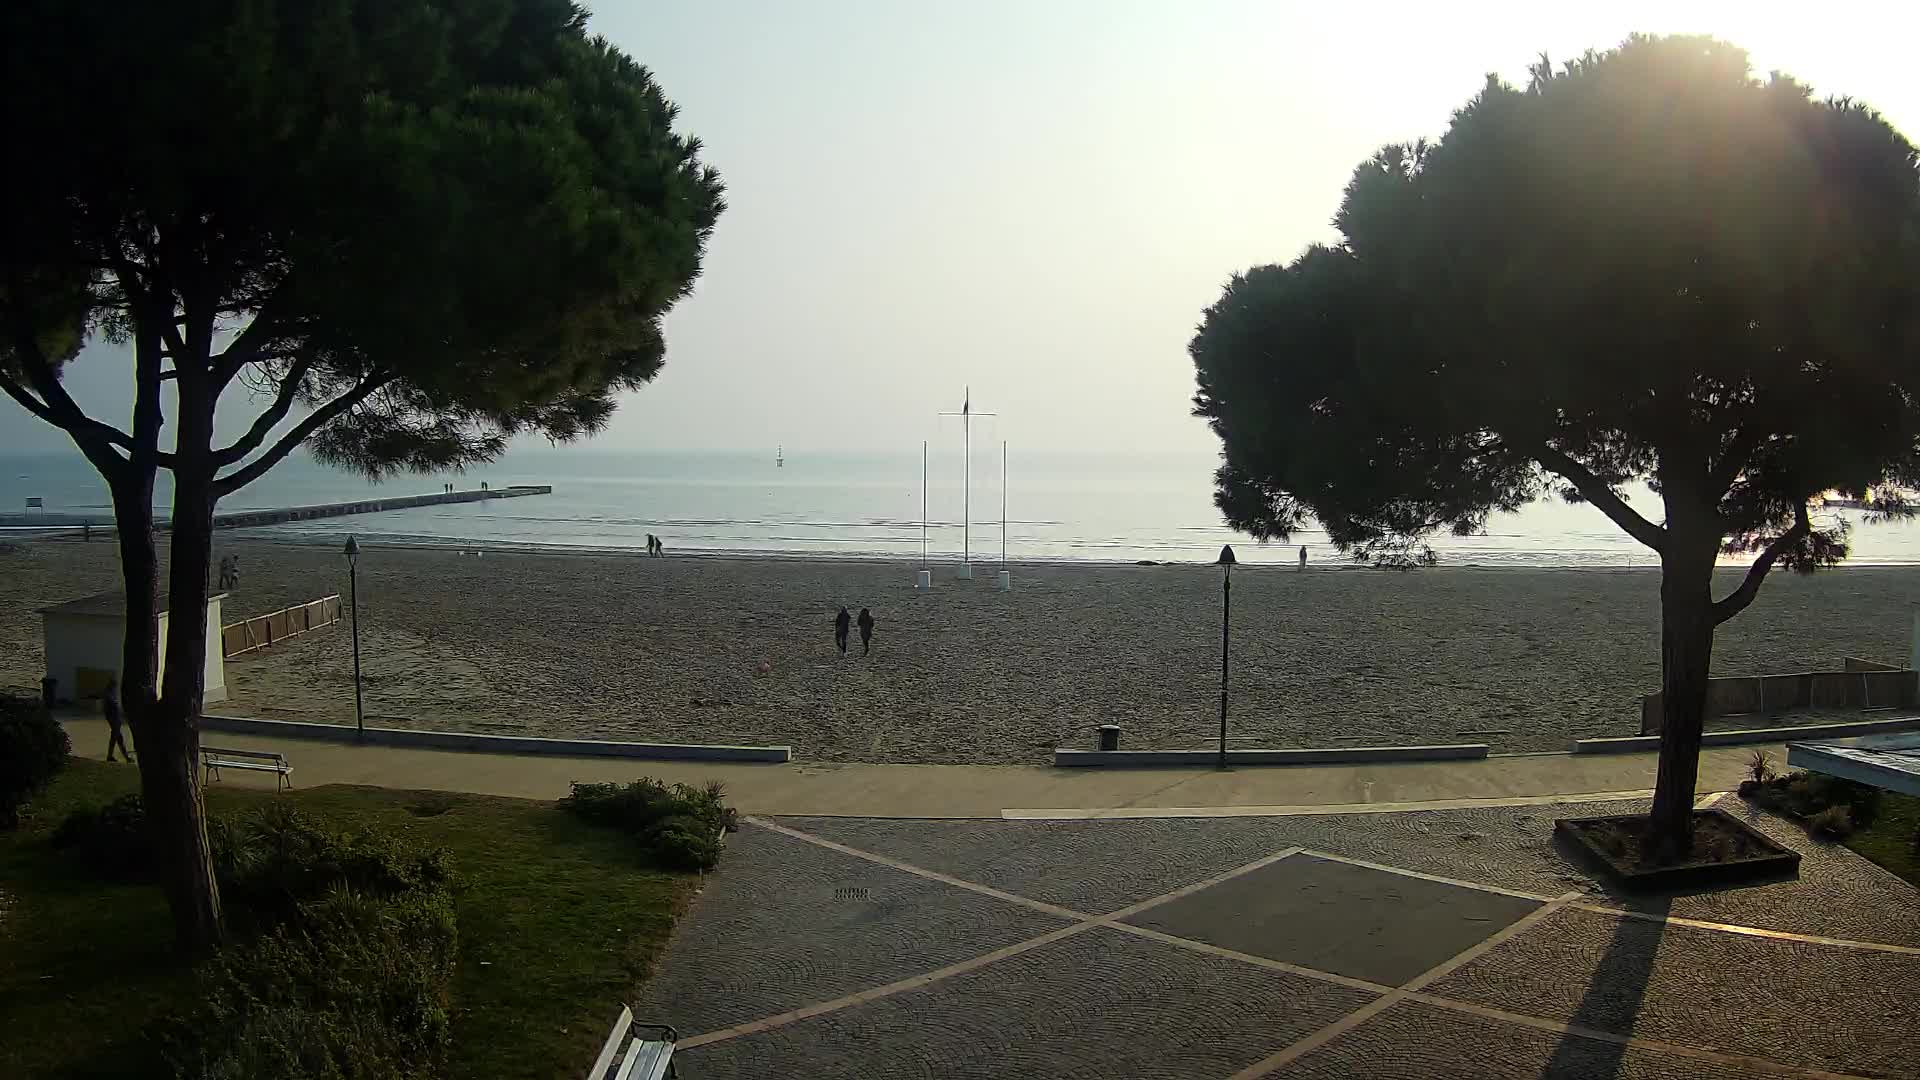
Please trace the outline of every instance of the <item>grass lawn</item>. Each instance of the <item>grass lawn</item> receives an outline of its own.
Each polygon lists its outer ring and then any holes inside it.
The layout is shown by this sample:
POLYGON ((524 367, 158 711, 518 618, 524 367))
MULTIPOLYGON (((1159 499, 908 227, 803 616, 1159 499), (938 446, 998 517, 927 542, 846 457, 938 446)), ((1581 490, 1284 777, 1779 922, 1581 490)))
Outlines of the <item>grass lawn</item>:
MULTIPOLYGON (((450 852, 457 879, 459 958, 453 992, 451 1077, 576 1077, 586 1070, 624 1000, 630 1000, 698 884, 696 876, 647 870, 622 834, 578 821, 545 803, 483 796, 336 786, 279 794, 213 786, 207 797, 211 814, 233 813, 278 798, 340 826, 367 827, 450 852)), ((135 769, 77 759, 29 810, 32 819, 0 837, 0 1078, 165 1076, 141 1037, 146 1024, 192 993, 191 974, 174 954, 164 901, 154 886, 103 884, 51 847, 49 837, 68 810, 138 789, 135 769)))
POLYGON ((1911 883, 1920 886, 1920 853, 1916 853, 1915 838, 1920 829, 1920 798, 1883 791, 1879 813, 1871 827, 1857 832, 1845 841, 1848 847, 1911 883))

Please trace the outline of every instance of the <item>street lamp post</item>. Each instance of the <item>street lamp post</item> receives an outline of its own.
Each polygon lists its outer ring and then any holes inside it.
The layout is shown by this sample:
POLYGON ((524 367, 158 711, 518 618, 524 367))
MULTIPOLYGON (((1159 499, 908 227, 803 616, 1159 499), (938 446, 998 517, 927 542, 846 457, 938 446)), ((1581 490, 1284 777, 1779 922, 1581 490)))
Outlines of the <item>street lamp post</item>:
POLYGON ((1218 767, 1224 770, 1227 766, 1227 730, 1229 657, 1228 650, 1230 619, 1231 571, 1237 560, 1230 545, 1223 545, 1217 564, 1224 566, 1223 587, 1223 611, 1221 663, 1222 669, 1220 698, 1218 767))
POLYGON ((354 672, 356 719, 356 741, 364 741, 364 724, 360 654, 360 642, 358 626, 357 581, 357 557, 359 550, 356 537, 350 535, 343 552, 349 560, 350 576, 350 604, 352 608, 352 641, 354 672))

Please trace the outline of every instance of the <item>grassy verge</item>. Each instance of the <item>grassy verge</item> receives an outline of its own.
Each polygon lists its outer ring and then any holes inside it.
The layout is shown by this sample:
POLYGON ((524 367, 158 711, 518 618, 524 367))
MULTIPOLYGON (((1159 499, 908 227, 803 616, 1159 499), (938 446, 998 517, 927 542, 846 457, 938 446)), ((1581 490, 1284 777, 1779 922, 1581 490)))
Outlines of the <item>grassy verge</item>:
MULTIPOLYGON (((449 850, 456 875, 460 955, 454 989, 453 1048, 449 1076, 569 1078, 584 1071, 623 1001, 631 998, 693 891, 694 877, 649 870, 637 862, 632 843, 618 832, 588 825, 544 803, 491 797, 336 786, 283 794, 216 787, 208 796, 212 814, 233 813, 277 797, 340 826, 364 826, 449 850)), ((173 953, 164 901, 152 886, 103 884, 49 845, 50 833, 69 810, 137 789, 134 769, 78 759, 31 808, 34 817, 15 833, 0 835, 0 1033, 0 1077, 80 1077, 155 1076, 143 1029, 191 991, 191 973, 173 953)))
POLYGON ((1916 852, 1915 837, 1920 828, 1920 798, 1887 792, 1882 795, 1879 813, 1871 827, 1858 831, 1844 841, 1851 849, 1911 883, 1920 886, 1920 853, 1916 852))

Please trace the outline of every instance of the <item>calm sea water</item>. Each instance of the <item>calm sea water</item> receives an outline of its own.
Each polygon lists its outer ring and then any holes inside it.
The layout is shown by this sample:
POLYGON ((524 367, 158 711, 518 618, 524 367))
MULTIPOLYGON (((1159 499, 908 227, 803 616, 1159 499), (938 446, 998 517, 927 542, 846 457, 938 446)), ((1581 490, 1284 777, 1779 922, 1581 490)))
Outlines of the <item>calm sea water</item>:
MULTIPOLYGON (((921 455, 847 454, 788 449, 779 468, 772 453, 688 453, 607 450, 590 447, 515 451, 494 466, 463 475, 397 478, 377 485, 296 456, 222 505, 222 510, 318 504, 364 497, 437 491, 444 481, 461 487, 550 484, 550 495, 362 515, 241 531, 241 535, 331 542, 355 533, 365 542, 574 549, 643 549, 648 532, 662 536, 670 553, 758 553, 787 555, 919 558, 923 549, 921 455)), ((1263 546, 1225 527, 1211 503, 1211 456, 1014 454, 1007 461, 1005 549, 1013 561, 1211 561, 1228 542, 1243 561, 1292 562, 1301 543, 1317 566, 1343 562, 1318 532, 1303 532, 1293 544, 1263 546)), ((1447 565, 1648 566, 1651 557, 1596 510, 1554 502, 1494 518, 1484 536, 1436 538, 1434 545, 1447 565)), ((963 527, 962 454, 934 451, 927 462, 925 549, 934 560, 957 561, 966 535, 976 562, 995 562, 1002 552, 1002 468, 998 446, 973 454, 970 531, 963 527)), ((82 459, 65 455, 0 456, 0 526, 20 527, 27 497, 42 498, 45 513, 107 517, 106 489, 82 459)), ((1920 564, 1920 524, 1858 524, 1853 536, 1855 563, 1920 564)), ((1657 500, 1642 491, 1635 500, 1649 516, 1659 517, 1657 500)))

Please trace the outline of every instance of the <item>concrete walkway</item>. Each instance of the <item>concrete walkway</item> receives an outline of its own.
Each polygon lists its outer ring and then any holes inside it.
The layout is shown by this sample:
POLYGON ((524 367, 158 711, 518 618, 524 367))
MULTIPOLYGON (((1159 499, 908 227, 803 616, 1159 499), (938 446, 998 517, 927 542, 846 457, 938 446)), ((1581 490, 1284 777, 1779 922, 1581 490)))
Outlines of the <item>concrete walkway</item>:
MULTIPOLYGON (((1230 769, 1059 769, 1042 766, 882 765, 832 763, 769 765, 495 754, 353 745, 209 732, 205 744, 282 752, 292 764, 297 787, 337 783, 552 799, 565 795, 570 781, 625 781, 644 775, 672 782, 722 781, 731 803, 745 813, 770 815, 950 818, 1203 816, 1265 815, 1313 807, 1322 812, 1534 802, 1554 797, 1651 791, 1656 777, 1657 755, 1519 755, 1483 760, 1306 767, 1242 767, 1230 769)), ((1753 746, 1703 751, 1699 791, 1725 791, 1737 786, 1753 746)), ((96 717, 62 718, 79 756, 103 760, 107 738, 105 723, 96 717)), ((272 787, 270 774, 228 772, 223 784, 272 787)), ((1775 762, 1784 762, 1783 747, 1770 746, 1775 762)))

